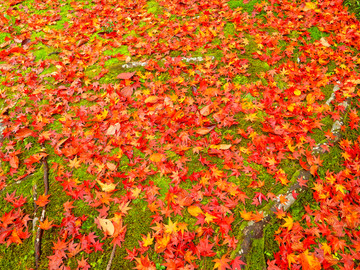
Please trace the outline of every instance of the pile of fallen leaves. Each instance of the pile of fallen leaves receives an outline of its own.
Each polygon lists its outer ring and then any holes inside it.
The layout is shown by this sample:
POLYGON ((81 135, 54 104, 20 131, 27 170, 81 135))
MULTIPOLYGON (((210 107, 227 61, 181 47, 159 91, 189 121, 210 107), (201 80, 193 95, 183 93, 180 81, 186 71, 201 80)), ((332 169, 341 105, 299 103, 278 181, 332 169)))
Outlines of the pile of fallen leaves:
MULTIPOLYGON (((162 265, 170 269, 239 269, 243 263, 236 251, 241 240, 238 236, 239 221, 260 222, 264 216, 260 210, 268 202, 277 199, 273 186, 287 187, 292 179, 282 164, 289 159, 312 174, 317 208, 306 207, 304 222, 294 222, 290 213, 279 211, 277 216, 285 222, 275 237, 281 247, 269 265, 273 269, 317 269, 337 266, 352 269, 359 265, 359 138, 339 141, 345 161, 343 170, 337 173, 329 171, 324 179, 317 173, 322 164, 321 156, 313 154, 312 149, 318 142, 310 135, 324 126, 322 120, 329 117, 336 122, 344 113, 343 101, 351 102, 348 125, 351 130, 358 130, 359 73, 360 25, 341 5, 342 1, 297 2, 289 1, 256 2, 251 13, 238 8, 231 9, 226 1, 156 1, 157 12, 150 12, 146 1, 95 0, 91 1, 7 1, 0 8, 0 27, 5 36, 0 45, 0 69, 3 74, 0 91, 2 109, 1 120, 4 127, 0 156, 0 188, 7 204, 0 214, 0 242, 9 248, 33 239, 35 243, 35 264, 55 269, 71 269, 69 261, 75 257, 77 269, 90 269, 90 253, 100 254, 107 244, 113 252, 107 259, 109 268, 116 252, 130 237, 125 220, 135 202, 141 201, 151 213, 151 228, 129 248, 121 259, 132 261, 134 269, 159 269, 162 265), (24 185, 44 168, 44 186, 33 185, 31 196, 5 191, 9 188, 24 185), (51 254, 41 258, 41 234, 56 234, 56 241, 51 242, 51 254), (75 214, 76 204, 80 201, 97 212, 89 230, 83 226, 90 219, 88 213, 75 214), (330 97, 323 89, 332 85, 340 86, 329 105, 325 102, 330 97), (144 63, 130 71, 121 66, 133 61, 144 63), (325 35, 317 39, 308 31, 315 28, 325 35), (124 48, 128 51, 111 55, 103 52, 124 48), (45 56, 39 54, 40 46, 52 49, 45 56), (116 59, 118 70, 107 64, 110 59, 116 59), (233 27, 233 34, 226 33, 229 24, 233 27), (51 211, 59 211, 56 219, 50 215, 51 211), (53 194, 54 187, 60 187, 60 193, 53 194), (61 198, 63 202, 58 206, 54 201, 61 198), (196 61, 188 59, 200 53, 196 61), (253 68, 261 64, 260 72, 253 68), (330 72, 329 64, 336 65, 330 72)), ((333 130, 323 130, 327 137, 333 137, 333 130)), ((322 146, 325 153, 331 144, 322 146)))

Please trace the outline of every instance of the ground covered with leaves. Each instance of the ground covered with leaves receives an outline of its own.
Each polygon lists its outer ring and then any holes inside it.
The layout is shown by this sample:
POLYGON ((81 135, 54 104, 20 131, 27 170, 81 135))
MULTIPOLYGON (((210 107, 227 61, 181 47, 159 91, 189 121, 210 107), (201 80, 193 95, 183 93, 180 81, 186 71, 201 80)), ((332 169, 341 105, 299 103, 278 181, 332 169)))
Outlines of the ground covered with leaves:
POLYGON ((359 105, 360 23, 341 1, 271 1, 115 0, 5 0, 0 5, 0 104, 1 108, 0 177, 0 269, 318 269, 354 269, 360 265, 360 162, 359 105), (265 224, 257 237, 245 233, 254 224, 265 224), (251 238, 250 248, 244 251, 244 242, 251 238), (301 177, 306 171, 310 177, 301 177))

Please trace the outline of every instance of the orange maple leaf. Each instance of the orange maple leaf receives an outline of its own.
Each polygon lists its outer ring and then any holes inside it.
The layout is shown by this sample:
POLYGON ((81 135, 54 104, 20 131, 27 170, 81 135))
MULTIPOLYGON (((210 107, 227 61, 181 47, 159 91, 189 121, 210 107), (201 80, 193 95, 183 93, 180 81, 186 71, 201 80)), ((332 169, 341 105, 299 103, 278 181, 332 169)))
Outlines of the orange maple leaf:
POLYGON ((47 195, 43 194, 45 195, 40 195, 38 199, 35 202, 38 206, 43 207, 46 205, 48 205, 46 204, 50 201, 48 199, 50 195, 47 195))
POLYGON ((45 221, 42 222, 40 221, 39 227, 44 230, 47 230, 53 227, 52 222, 53 224, 53 221, 49 221, 47 217, 45 220, 45 221))

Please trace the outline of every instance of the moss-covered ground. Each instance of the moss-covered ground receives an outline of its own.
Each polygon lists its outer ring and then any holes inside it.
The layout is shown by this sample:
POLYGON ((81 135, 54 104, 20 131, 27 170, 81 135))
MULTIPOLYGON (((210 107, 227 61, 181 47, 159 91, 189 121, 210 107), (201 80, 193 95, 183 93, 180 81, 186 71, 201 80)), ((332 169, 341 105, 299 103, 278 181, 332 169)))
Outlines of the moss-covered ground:
MULTIPOLYGON (((64 203, 73 200, 75 207, 72 211, 80 233, 86 235, 92 232, 101 237, 104 232, 95 224, 102 207, 108 207, 107 215, 112 218, 118 209, 114 202, 93 207, 84 196, 76 195, 75 191, 63 192, 67 181, 86 190, 93 199, 98 195, 86 185, 102 174, 100 156, 110 156, 117 165, 119 174, 130 175, 136 175, 137 187, 144 187, 130 205, 130 209, 122 221, 128 227, 122 247, 117 248, 113 262, 114 269, 132 269, 136 263, 124 259, 134 247, 139 249, 142 238, 152 232, 154 212, 149 211, 149 203, 145 198, 145 193, 155 184, 159 189, 157 200, 170 204, 169 197, 173 196, 174 182, 169 175, 161 172, 155 163, 145 168, 131 163, 136 160, 140 163, 149 158, 149 154, 140 148, 128 145, 122 148, 112 145, 106 148, 100 134, 107 131, 101 124, 101 114, 119 102, 118 98, 106 93, 106 85, 119 86, 118 74, 134 72, 139 76, 139 83, 146 84, 137 90, 134 102, 139 101, 142 95, 154 94, 160 84, 174 86, 174 79, 180 86, 183 80, 193 80, 194 75, 200 77, 212 69, 220 70, 217 79, 221 88, 225 89, 230 82, 234 87, 229 91, 233 97, 238 97, 244 109, 232 115, 237 125, 216 127, 211 135, 205 134, 201 140, 197 134, 182 134, 178 131, 175 136, 207 141, 207 148, 199 147, 198 151, 168 147, 164 153, 171 164, 186 164, 187 170, 179 186, 188 193, 193 192, 194 174, 211 171, 201 158, 208 160, 218 170, 231 171, 225 155, 213 145, 231 143, 238 138, 237 144, 245 171, 228 177, 228 182, 233 184, 249 198, 243 203, 238 203, 232 211, 234 219, 230 236, 240 238, 241 232, 248 222, 241 217, 243 212, 255 212, 270 206, 269 202, 253 203, 256 193, 281 195, 292 183, 297 182, 297 174, 301 167, 291 154, 277 162, 286 179, 284 183, 275 179, 275 172, 271 166, 267 166, 253 155, 267 130, 263 123, 272 119, 271 111, 260 106, 264 90, 272 83, 282 90, 281 97, 287 104, 287 109, 291 112, 301 106, 311 106, 312 102, 297 104, 286 91, 291 88, 287 72, 278 73, 270 80, 266 74, 302 57, 297 47, 290 53, 293 40, 300 36, 296 30, 289 33, 261 59, 256 56, 262 47, 259 34, 244 30, 234 21, 222 22, 223 33, 226 39, 213 36, 198 29, 194 30, 209 41, 189 48, 184 44, 177 43, 180 38, 175 37, 171 48, 164 42, 164 47, 152 48, 137 43, 145 37, 149 40, 163 31, 160 17, 173 12, 165 7, 161 1, 147 1, 143 8, 155 22, 144 20, 137 25, 132 25, 132 14, 123 7, 119 7, 128 18, 121 26, 116 24, 117 18, 111 11, 105 16, 91 17, 95 26, 93 32, 86 31, 86 21, 82 21, 77 15, 97 8, 97 1, 83 1, 60 0, 54 4, 33 0, 25 0, 15 9, 8 6, 0 8, 0 13, 6 11, 7 28, 0 33, 0 45, 17 36, 31 39, 30 48, 35 66, 27 68, 26 64, 13 64, 13 77, 1 77, 0 93, 6 92, 6 99, 0 100, 1 109, 8 107, 6 115, 25 126, 30 126, 35 130, 43 129, 35 136, 29 136, 20 141, 6 135, 2 140, 1 153, 7 153, 12 149, 22 151, 18 156, 20 164, 34 155, 44 151, 48 154, 50 195, 50 202, 46 209, 47 218, 59 226, 44 232, 42 239, 42 252, 39 269, 47 269, 53 253, 53 243, 58 241, 61 224, 64 218, 64 203), (140 66, 124 68, 125 64, 134 61, 158 61, 159 66, 169 67, 165 60, 169 57, 202 57, 201 61, 181 64, 170 71, 140 66), (94 85, 84 92, 75 92, 74 97, 65 102, 67 96, 59 90, 48 99, 46 94, 62 85, 70 89, 71 83, 61 73, 77 77, 82 81, 77 87, 83 88, 94 85), (64 151, 80 153, 81 165, 69 167, 69 162, 74 160, 71 154, 58 156, 56 147, 46 136, 56 140, 53 131, 62 138, 70 137, 74 144, 67 142, 64 151), (34 93, 17 97, 16 87, 24 84, 30 73, 35 73, 42 85, 43 96, 34 93), (70 122, 86 118, 89 113, 99 116, 98 132, 88 126, 77 126, 70 122), (95 139, 91 146, 100 153, 93 154, 87 149, 75 145, 76 140, 87 136, 95 139), (232 51, 227 52, 221 48, 223 42, 240 38, 245 42, 237 48, 227 45, 232 51), (33 15, 33 21, 19 25, 19 12, 33 15), (77 26, 81 29, 60 46, 65 39, 60 35, 77 26), (67 106, 60 114, 54 112, 51 118, 40 112, 53 110, 57 106, 67 106), (233 69, 226 59, 232 58, 235 53, 236 65, 246 67, 233 69), (124 32, 122 40, 110 37, 114 30, 124 32), (181 65, 188 65, 192 67, 193 74, 181 71, 181 65), (45 24, 46 15, 57 13, 58 17, 45 24), (82 59, 72 71, 70 59, 82 59), (86 161, 90 154, 99 163, 91 165, 86 161), (89 43, 98 44, 92 52, 86 51, 89 43), (287 55, 278 61, 272 60, 277 53, 287 55), (102 96, 92 100, 87 98, 100 92, 102 96), (141 175, 140 170, 149 170, 149 175, 141 175), (16 100, 16 105, 10 104, 9 100, 16 100), (72 45, 71 38, 78 41, 72 45), (97 85, 105 85, 101 90, 97 85), (131 162, 127 155, 132 155, 131 162)), ((44 193, 42 162, 35 163, 29 175, 21 180, 29 168, 22 165, 15 171, 3 157, 0 176, 6 176, 6 186, 1 191, 0 214, 9 212, 12 208, 3 197, 14 192, 27 198, 27 202, 21 210, 32 217, 41 215, 41 208, 35 209, 34 192, 38 195, 44 193)), ((28 229, 31 236, 20 244, 0 245, 0 269, 29 269, 35 267, 34 248, 35 234, 29 221, 28 229)), ((247 259, 247 269, 265 269, 267 260, 273 260, 278 247, 273 235, 280 225, 275 217, 264 229, 264 237, 254 241, 251 251, 247 259)), ((111 240, 98 238, 103 243, 102 252, 91 252, 81 251, 73 257, 69 256, 64 265, 76 270, 79 260, 85 257, 93 269, 105 269, 112 249, 111 240)), ((306 147, 327 141, 327 131, 331 130, 334 120, 331 113, 311 114, 312 118, 319 117, 319 128, 314 128, 306 139, 306 147)), ((321 157, 323 164, 318 170, 318 177, 324 177, 327 170, 337 172, 342 150, 335 144, 321 157)), ((304 212, 303 204, 312 204, 312 179, 308 191, 300 195, 289 211, 295 220, 299 220, 304 212)), ((194 99, 196 91, 180 89, 165 89, 173 95, 172 102, 178 107, 194 99)), ((229 1, 228 5, 231 9, 252 14, 263 1, 249 0, 246 4, 242 1, 229 1)), ((321 83, 318 101, 323 103, 331 96, 336 82, 321 83)), ((183 215, 174 217, 175 221, 188 224, 189 231, 197 231, 196 219, 184 210, 183 215)), ((112 178, 118 185, 113 197, 126 195, 129 191, 121 175, 112 178)), ((310 44, 330 35, 313 26, 308 29, 310 44)), ((158 141, 165 147, 165 136, 158 127, 145 139, 158 141)), ((324 66, 326 78, 331 79, 340 63, 330 61, 324 66)), ((147 254, 152 262, 164 265, 166 260, 151 247, 147 254)), ((213 269, 214 264, 212 256, 197 261, 199 269, 213 269)), ((129 104, 127 108, 119 108, 126 114, 139 118, 139 108, 129 104)), ((269 39, 281 33, 274 27, 260 28, 269 39)), ((229 253, 225 244, 214 247, 217 258, 229 253)), ((265 11, 253 15, 266 24, 265 11)), ((226 101, 225 97, 217 108, 226 110, 226 101)), ((211 198, 204 195, 202 205, 209 203, 211 198)), ((174 12, 169 19, 176 21, 179 15, 174 12)), ((297 151, 302 143, 290 139, 290 144, 298 144, 297 151)), ((208 225, 219 235, 219 227, 208 225)), ((288 118, 290 122, 298 117, 293 114, 288 118)), ((280 106, 279 102, 274 99, 273 106, 280 106)), ((131 192, 136 192, 136 186, 131 186, 131 192)), ((131 127, 138 132, 141 126, 131 127)), ((140 139, 142 134, 131 133, 140 139)), ((209 101, 217 101, 215 94, 209 101)), ((206 104, 200 104, 198 110, 204 108, 206 104)), ((9 49, 4 45, 0 52, 9 49)))

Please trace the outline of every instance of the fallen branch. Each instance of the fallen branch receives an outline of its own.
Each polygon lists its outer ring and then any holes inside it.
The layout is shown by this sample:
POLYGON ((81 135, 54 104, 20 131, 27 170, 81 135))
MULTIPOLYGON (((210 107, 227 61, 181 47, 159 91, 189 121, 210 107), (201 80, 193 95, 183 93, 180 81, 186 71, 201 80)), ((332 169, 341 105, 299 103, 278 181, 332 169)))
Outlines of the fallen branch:
MULTIPOLYGON (((147 62, 139 62, 135 61, 133 62, 129 62, 120 66, 123 67, 121 68, 128 69, 139 66, 145 66, 149 63, 147 62)), ((203 57, 199 56, 200 57, 181 57, 181 61, 190 62, 190 61, 199 62, 205 60, 203 57)), ((216 57, 212 56, 209 56, 210 59, 214 59, 216 57)), ((171 57, 171 59, 175 59, 177 57, 171 57)), ((164 59, 159 59, 162 60, 164 59)))
MULTIPOLYGON (((236 255, 236 256, 240 256, 241 260, 246 263, 246 258, 251 249, 251 246, 254 239, 258 239, 263 237, 263 232, 264 228, 271 220, 274 216, 278 209, 282 209, 285 211, 289 209, 293 204, 296 200, 293 195, 293 192, 301 193, 307 190, 307 187, 301 187, 297 181, 289 188, 286 194, 282 194, 277 197, 285 196, 287 200, 286 204, 282 204, 279 198, 277 201, 270 209, 269 211, 261 221, 256 223, 252 221, 245 228, 242 233, 244 236, 243 240, 242 240, 240 249, 236 255)), ((310 179, 311 175, 307 170, 301 170, 298 178, 310 179)))
MULTIPOLYGON (((39 226, 36 233, 35 243, 35 247, 34 245, 35 251, 35 263, 36 269, 39 269, 39 265, 41 253, 41 239, 43 231, 39 226)), ((47 162, 47 157, 45 157, 43 158, 44 176, 43 180, 45 189, 45 195, 48 195, 49 190, 48 175, 48 170, 49 170, 47 162)), ((40 218, 40 222, 44 222, 46 213, 46 206, 47 205, 43 206, 42 212, 40 218)))
MULTIPOLYGON (((242 261, 246 263, 246 258, 251 249, 251 246, 254 239, 258 239, 263 237, 263 231, 265 226, 271 221, 275 214, 276 210, 283 208, 284 211, 288 210, 293 204, 296 200, 293 196, 294 191, 299 194, 305 192, 307 188, 302 188, 297 181, 291 186, 285 194, 280 194, 275 200, 276 202, 264 216, 263 220, 256 223, 252 221, 246 226, 242 232, 243 237, 242 241, 239 241, 240 247, 238 252, 233 253, 231 257, 239 256, 242 261), (285 196, 287 200, 286 204, 280 204, 280 196, 285 196)), ((327 145, 333 144, 340 140, 341 136, 341 126, 343 125, 343 121, 344 115, 339 120, 335 121, 332 126, 331 132, 334 136, 334 138, 328 140, 324 143, 320 143, 313 147, 312 152, 314 154, 320 154, 325 152, 322 146, 327 145)), ((311 172, 302 169, 297 179, 302 178, 305 180, 310 180, 311 176, 311 172)), ((335 92, 339 90, 339 86, 336 85, 333 90, 333 92, 329 99, 325 102, 328 106, 335 97, 335 92)), ((349 99, 340 104, 347 110, 349 103, 349 99)))

